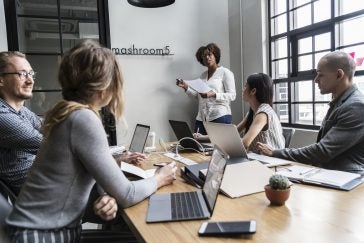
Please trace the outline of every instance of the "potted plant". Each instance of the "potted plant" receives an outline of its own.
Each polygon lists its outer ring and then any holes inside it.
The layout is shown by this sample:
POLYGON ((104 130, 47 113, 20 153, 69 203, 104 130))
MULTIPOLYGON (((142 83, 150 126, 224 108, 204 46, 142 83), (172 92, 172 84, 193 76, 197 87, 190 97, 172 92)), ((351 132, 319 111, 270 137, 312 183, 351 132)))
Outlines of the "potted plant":
POLYGON ((282 175, 276 174, 275 174, 271 176, 269 180, 269 184, 265 186, 265 192, 267 197, 270 201, 272 205, 280 206, 285 204, 285 201, 289 198, 290 192, 290 188, 292 184, 288 179, 288 178, 282 175))

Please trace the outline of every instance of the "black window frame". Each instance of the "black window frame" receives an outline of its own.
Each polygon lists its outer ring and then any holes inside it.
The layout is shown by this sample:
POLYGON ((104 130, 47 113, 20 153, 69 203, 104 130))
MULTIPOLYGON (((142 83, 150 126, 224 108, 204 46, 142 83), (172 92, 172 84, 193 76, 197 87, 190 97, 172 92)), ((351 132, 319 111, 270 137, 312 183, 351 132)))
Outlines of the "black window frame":
MULTIPOLYGON (((312 70, 298 71, 298 57, 303 55, 298 53, 298 40, 307 37, 328 32, 331 34, 331 45, 329 49, 325 50, 321 50, 318 52, 333 51, 343 49, 347 47, 364 44, 364 42, 356 43, 349 45, 336 46, 335 39, 336 31, 336 25, 344 20, 345 20, 364 15, 364 9, 338 16, 335 16, 335 0, 331 0, 331 17, 328 19, 320 22, 314 23, 314 3, 319 0, 315 0, 309 1, 299 6, 290 9, 290 5, 294 0, 285 0, 286 10, 271 17, 271 7, 273 1, 283 1, 281 0, 268 0, 268 15, 269 55, 269 72, 272 77, 273 74, 273 68, 274 62, 278 60, 287 59, 287 78, 273 78, 274 84, 283 83, 287 83, 287 101, 278 101, 277 96, 273 103, 275 105, 283 104, 288 106, 288 122, 281 121, 283 126, 290 127, 318 130, 320 126, 316 125, 316 119, 315 104, 327 104, 329 101, 319 101, 315 100, 315 87, 314 78, 316 74, 315 67, 312 70), (312 100, 307 102, 305 101, 293 101, 291 84, 304 80, 312 80, 312 100), (307 5, 311 5, 311 24, 303 27, 291 30, 291 25, 293 26, 291 18, 291 12, 307 5), (295 117, 293 106, 299 104, 312 104, 312 125, 296 123, 293 120, 294 115, 295 117), (277 40, 282 39, 283 38, 287 38, 287 56, 274 59, 272 57, 272 44, 277 40), (274 19, 285 14, 286 14, 286 32, 272 35, 272 27, 274 19)), ((364 76, 364 70, 357 70, 354 76, 364 76)), ((312 54, 312 58, 314 58, 314 45, 312 53, 304 53, 307 54, 312 54)), ((314 66, 313 59, 312 62, 314 66)))
MULTIPOLYGON (((37 18, 58 19, 59 37, 59 45, 60 49, 59 52, 24 52, 25 55, 47 55, 51 56, 55 55, 59 56, 63 56, 64 52, 61 25, 62 20, 85 20, 86 22, 92 20, 92 18, 83 19, 79 17, 69 17, 61 16, 62 0, 56 0, 57 4, 57 16, 45 15, 37 14, 33 15, 25 14, 17 14, 17 1, 11 0, 4 0, 4 10, 5 14, 8 48, 9 51, 20 51, 18 33, 18 18, 37 18)), ((97 0, 97 16, 99 36, 99 44, 111 49, 109 16, 108 4, 108 0, 97 0)), ((111 145, 116 145, 116 134, 115 119, 105 108, 101 112, 105 129, 108 135, 109 143, 111 145)), ((33 93, 43 93, 54 92, 61 93, 61 89, 43 89, 41 90, 33 90, 33 93)), ((41 72, 41 70, 37 70, 37 72, 41 72)), ((37 114, 41 116, 45 114, 37 114)))

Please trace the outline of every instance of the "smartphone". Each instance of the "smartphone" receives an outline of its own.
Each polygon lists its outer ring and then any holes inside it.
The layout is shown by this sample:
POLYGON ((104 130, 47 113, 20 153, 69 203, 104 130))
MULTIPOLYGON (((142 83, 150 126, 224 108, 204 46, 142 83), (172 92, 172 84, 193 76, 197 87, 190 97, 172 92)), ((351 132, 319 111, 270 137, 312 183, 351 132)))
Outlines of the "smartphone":
POLYGON ((182 83, 183 80, 179 78, 176 79, 177 83, 178 84, 182 83))
POLYGON ((247 234, 252 234, 256 232, 256 222, 255 220, 252 220, 248 221, 234 221, 212 222, 204 222, 201 226, 198 232, 199 235, 204 236, 232 235, 247 234))

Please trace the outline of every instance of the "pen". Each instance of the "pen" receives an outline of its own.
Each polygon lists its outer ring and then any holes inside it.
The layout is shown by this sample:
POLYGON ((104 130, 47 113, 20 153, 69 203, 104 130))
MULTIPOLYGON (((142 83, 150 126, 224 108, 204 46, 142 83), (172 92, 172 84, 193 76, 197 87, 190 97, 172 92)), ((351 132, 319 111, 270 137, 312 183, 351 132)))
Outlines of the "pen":
POLYGON ((199 133, 199 128, 198 126, 196 133, 199 133))
POLYGON ((301 172, 298 174, 302 175, 306 174, 312 171, 316 170, 316 168, 311 168, 309 169, 301 172))
POLYGON ((163 167, 169 164, 170 163, 172 162, 162 162, 160 163, 154 163, 153 166, 159 167, 163 167))

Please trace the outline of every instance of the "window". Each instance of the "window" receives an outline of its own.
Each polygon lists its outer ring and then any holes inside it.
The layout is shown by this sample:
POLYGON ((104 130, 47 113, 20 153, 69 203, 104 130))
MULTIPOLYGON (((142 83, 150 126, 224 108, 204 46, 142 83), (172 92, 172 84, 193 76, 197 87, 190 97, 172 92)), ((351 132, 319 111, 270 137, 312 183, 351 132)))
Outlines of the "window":
POLYGON ((364 35, 359 34, 364 23, 364 0, 269 0, 270 42, 270 70, 274 83, 274 107, 283 125, 287 126, 318 129, 326 113, 330 99, 330 95, 321 95, 317 86, 314 82, 315 69, 320 58, 327 53, 336 50, 344 51, 353 56, 357 66, 354 81, 362 92, 364 92, 364 35))
MULTIPOLYGON (((4 7, 6 15, 6 21, 8 44, 9 50, 18 51, 25 53, 30 63, 37 74, 33 91, 33 98, 27 101, 25 105, 38 115, 42 115, 61 99, 61 89, 57 80, 57 69, 64 52, 68 50, 84 39, 93 39, 99 42, 106 47, 110 47, 109 29, 108 22, 108 1, 100 0, 51 0, 47 1, 41 0, 4 0, 4 7)), ((109 121, 105 127, 109 135, 109 140, 111 144, 116 144, 115 124, 107 112, 103 110, 105 120, 109 121), (115 134, 109 133, 108 129, 112 129, 115 134), (111 128, 109 124, 113 124, 111 128)))

